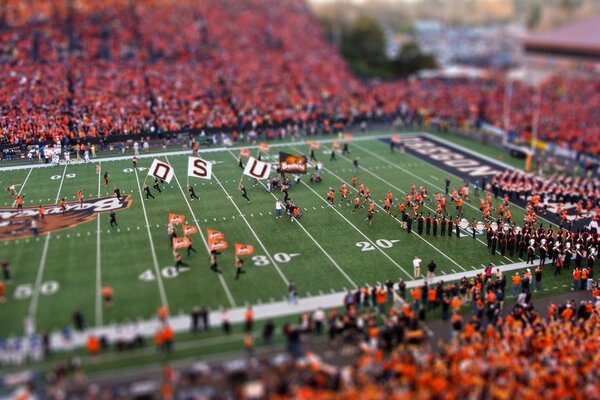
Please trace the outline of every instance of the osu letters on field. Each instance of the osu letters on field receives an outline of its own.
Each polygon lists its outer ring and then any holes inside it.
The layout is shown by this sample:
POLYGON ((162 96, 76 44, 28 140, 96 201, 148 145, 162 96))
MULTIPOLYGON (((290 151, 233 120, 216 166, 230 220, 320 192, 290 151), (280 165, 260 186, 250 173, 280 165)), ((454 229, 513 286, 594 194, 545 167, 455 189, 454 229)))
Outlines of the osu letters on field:
POLYGON ((270 170, 270 164, 258 160, 252 157, 250 157, 246 166, 244 170, 243 174, 261 180, 268 178, 270 170))
POLYGON ((169 183, 174 175, 174 171, 172 167, 168 164, 158 160, 159 159, 154 159, 152 164, 149 170, 148 175, 161 179, 169 183))
POLYGON ((212 163, 197 157, 188 157, 188 176, 193 177, 204 179, 211 179, 212 173, 212 163))

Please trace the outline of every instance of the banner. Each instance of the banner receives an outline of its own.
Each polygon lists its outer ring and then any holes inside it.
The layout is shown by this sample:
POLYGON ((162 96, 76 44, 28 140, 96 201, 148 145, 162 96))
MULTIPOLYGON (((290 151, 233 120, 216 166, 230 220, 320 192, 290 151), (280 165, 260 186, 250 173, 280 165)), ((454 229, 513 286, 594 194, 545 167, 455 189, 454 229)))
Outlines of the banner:
POLYGON ((340 146, 339 142, 338 142, 334 140, 331 144, 332 144, 332 148, 335 149, 339 149, 340 147, 340 146))
POLYGON ((281 172, 297 173, 304 174, 307 172, 307 160, 306 156, 300 155, 291 154, 283 152, 279 152, 279 167, 281 172))
POLYGON ((345 133, 342 135, 342 139, 347 142, 352 141, 353 136, 351 134, 345 133))
POLYGON ((218 251, 227 249, 227 242, 221 239, 216 239, 214 240, 209 240, 208 242, 208 246, 210 251, 218 251))
POLYGON ((224 234, 221 232, 215 230, 207 229, 207 238, 209 241, 212 240, 224 239, 224 234))
POLYGON ((259 161, 252 157, 250 157, 245 167, 243 174, 250 176, 256 179, 262 180, 268 178, 270 170, 270 164, 265 162, 259 161))
POLYGON ((212 175, 212 163, 197 157, 188 157, 188 176, 203 179, 211 179, 212 175))
POLYGON ((191 241, 189 238, 185 237, 181 238, 176 237, 172 239, 173 248, 176 250, 186 248, 190 246, 191 245, 191 241))
POLYGON ((180 224, 184 223, 185 219, 185 216, 172 213, 169 213, 169 217, 168 222, 170 224, 180 224))
POLYGON ((263 152, 270 152, 271 149, 270 146, 266 143, 263 142, 259 144, 259 150, 263 152))
POLYGON ((183 227, 183 231, 184 235, 188 235, 195 234, 198 232, 197 228, 193 226, 189 226, 185 225, 183 227))
POLYGON ((240 156, 249 157, 250 157, 251 154, 250 151, 244 148, 240 149, 240 156))
POLYGON ((392 144, 393 143, 398 144, 402 141, 401 140, 400 136, 396 134, 392 134, 391 137, 392 144))
POLYGON ((254 247, 251 245, 237 244, 236 242, 235 247, 235 255, 237 256, 250 255, 254 253, 254 247))
POLYGON ((158 160, 159 159, 154 159, 147 176, 152 176, 170 183, 170 182, 174 175, 174 171, 172 167, 168 164, 158 160))
POLYGON ((320 149, 321 145, 320 143, 313 140, 312 139, 309 143, 310 148, 314 150, 316 150, 320 149))

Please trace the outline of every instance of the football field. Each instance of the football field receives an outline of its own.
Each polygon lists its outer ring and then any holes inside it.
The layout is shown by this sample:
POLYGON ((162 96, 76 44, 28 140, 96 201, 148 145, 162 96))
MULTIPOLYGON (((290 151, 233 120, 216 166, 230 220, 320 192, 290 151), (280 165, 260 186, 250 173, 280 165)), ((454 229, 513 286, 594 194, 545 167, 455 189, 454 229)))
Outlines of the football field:
MULTIPOLYGON (((298 184, 293 182, 288 196, 302 209, 302 219, 293 222, 289 217, 275 218, 275 201, 284 197, 279 191, 268 193, 262 184, 255 185, 247 176, 243 178, 251 202, 243 198, 238 188, 242 171, 238 165, 239 148, 209 149, 200 153, 201 157, 213 163, 212 180, 187 178, 188 151, 141 156, 136 169, 132 168, 131 156, 76 164, 0 171, 2 186, 21 184, 17 189, 24 196, 24 207, 35 214, 39 205, 53 207, 63 198, 72 205, 66 215, 52 216, 61 220, 54 231, 34 237, 25 232, 17 238, 5 229, 0 244, 0 260, 7 259, 11 264, 12 281, 6 285, 6 302, 0 306, 0 337, 23 336, 25 319, 29 315, 38 331, 57 331, 72 323, 72 312, 81 310, 88 326, 102 326, 139 318, 149 321, 161 305, 167 306, 173 315, 188 313, 195 306, 208 306, 213 310, 281 302, 286 299, 288 284, 295 281, 300 298, 315 297, 382 282, 413 279, 412 261, 415 255, 423 259, 422 274, 430 260, 436 260, 438 276, 474 271, 491 262, 499 266, 523 262, 520 258, 489 254, 483 233, 474 240, 466 230, 461 230, 461 238, 417 234, 416 221, 410 234, 401 228, 400 220, 385 214, 382 204, 389 190, 394 196, 394 213, 413 183, 427 189, 431 200, 419 209, 425 215, 435 212, 434 193, 444 191, 444 178, 451 179, 451 189, 461 186, 462 180, 407 153, 391 152, 388 144, 376 136, 355 138, 349 145, 350 155, 338 153, 336 161, 329 161, 330 140, 323 140, 316 157, 323 163, 322 183, 311 183, 307 173, 298 184), (167 229, 168 213, 184 214, 187 224, 198 228, 198 234, 191 235, 196 253, 180 251, 189 267, 176 272, 167 229), (357 189, 350 184, 353 177, 369 188, 377 209, 372 226, 367 225, 367 207, 354 214, 352 205, 340 203, 339 187, 345 182, 350 189, 349 200, 354 199, 357 189), (142 189, 150 165, 155 158, 172 165, 176 174, 170 183, 161 185, 162 193, 151 189, 156 199, 147 200, 142 189), (229 246, 219 257, 220 275, 209 269, 206 229, 222 231, 229 246), (254 254, 245 258, 245 273, 236 281, 234 243, 254 246, 254 254), (117 227, 110 227, 107 205, 111 204, 115 184, 127 198, 116 211, 117 227), (101 288, 107 285, 114 289, 114 307, 108 308, 102 303, 101 288), (336 190, 335 207, 329 205, 326 198, 329 186, 336 190), (83 190, 86 211, 78 210, 77 190, 83 190), (200 200, 190 200, 187 188, 188 180, 195 188, 200 200), (110 175, 108 187, 101 178, 105 171, 110 175), (358 156, 360 169, 357 174, 352 163, 358 156), (101 174, 95 173, 98 162, 101 166, 101 174)), ((263 155, 263 161, 277 161, 279 151, 309 155, 308 145, 303 142, 271 144, 271 155, 263 155)), ((464 204, 465 219, 482 220, 478 201, 471 187, 471 201, 464 204)), ((4 191, 1 203, 4 223, 15 216, 13 198, 4 191)), ((568 279, 553 279, 548 272, 549 290, 562 290, 568 279)), ((514 206, 512 212, 515 221, 523 222, 524 211, 514 206)), ((455 218, 454 204, 448 201, 448 212, 455 218)), ((250 146, 253 156, 258 151, 250 146)))

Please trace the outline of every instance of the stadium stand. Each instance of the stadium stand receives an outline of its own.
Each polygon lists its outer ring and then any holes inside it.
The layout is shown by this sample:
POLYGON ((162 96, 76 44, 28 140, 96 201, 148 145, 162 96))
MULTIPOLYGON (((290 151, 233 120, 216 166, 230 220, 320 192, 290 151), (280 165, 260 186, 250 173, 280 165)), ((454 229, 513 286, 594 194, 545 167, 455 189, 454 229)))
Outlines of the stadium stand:
MULTIPOLYGON (((4 13, 0 18, 0 37, 2 41, 0 80, 0 143, 6 145, 45 142, 67 138, 74 141, 118 134, 149 133, 210 128, 242 131, 291 122, 328 133, 338 119, 348 123, 365 118, 388 123, 400 115, 405 123, 426 125, 443 123, 458 126, 475 126, 483 122, 502 127, 504 84, 503 76, 471 81, 416 80, 387 83, 357 81, 335 49, 325 41, 315 18, 303 0, 269 1, 210 1, 196 2, 190 0, 129 2, 124 0, 63 2, 44 0, 25 6, 19 1, 7 0, 4 13)), ((543 83, 539 138, 574 151, 599 155, 600 84, 580 79, 556 77, 543 83)), ((534 88, 516 83, 513 89, 511 130, 524 140, 530 137, 534 88)))

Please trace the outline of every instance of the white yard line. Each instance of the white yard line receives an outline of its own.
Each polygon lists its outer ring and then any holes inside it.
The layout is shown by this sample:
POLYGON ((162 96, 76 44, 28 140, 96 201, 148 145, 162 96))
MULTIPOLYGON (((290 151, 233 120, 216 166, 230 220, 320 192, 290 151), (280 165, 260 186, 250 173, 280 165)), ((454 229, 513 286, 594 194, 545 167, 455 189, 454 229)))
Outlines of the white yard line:
MULTIPOLYGON (((31 317, 35 320, 39 299, 40 289, 42 282, 44 272, 45 268, 48 249, 51 236, 51 232, 48 232, 46 237, 38 270, 28 313, 30 317, 31 317)), ((54 203, 58 202, 62 188, 67 168, 67 165, 65 165, 61 179, 56 197, 54 203)), ((38 221, 38 226, 43 222, 38 221)))
MULTIPOLYGON (((418 238, 422 240, 439 253, 455 265, 464 271, 466 271, 466 269, 452 259, 446 254, 432 244, 419 234, 415 234, 418 238)), ((403 192, 402 190, 389 182, 380 177, 376 174, 372 172, 368 169, 361 166, 361 170, 370 174, 382 182, 399 191, 403 192)), ((347 184, 347 186, 355 191, 359 191, 355 187, 349 184, 337 175, 331 171, 328 172, 339 180, 347 184)), ((373 203, 381 210, 385 211, 383 207, 376 202, 373 203)), ((353 161, 344 156, 340 155, 339 157, 351 162, 353 161)), ((396 218, 394 220, 399 223, 401 222, 396 218)))
POLYGON ((162 305, 169 308, 166 293, 163 285, 161 273, 153 240, 149 222, 143 197, 137 170, 137 168, 134 168, 135 175, 138 188, 138 192, 144 215, 145 219, 148 236, 151 249, 151 253, 155 270, 162 305))
MULTIPOLYGON (((210 255, 210 252, 207 241, 204 235, 203 230, 200 226, 193 210, 185 192, 182 187, 175 172, 174 177, 179 188, 187 205, 190 212, 193 220, 196 226, 201 237, 208 254, 210 255)), ((236 307, 235 301, 227 285, 223 276, 219 273, 217 275, 227 297, 231 307, 236 307)), ((167 156, 164 157, 169 165, 170 162, 167 156)))
MULTIPOLYGON (((101 276, 101 233, 100 235, 101 227, 101 214, 97 214, 97 235, 96 258, 96 265, 95 308, 95 320, 96 326, 102 326, 103 321, 101 297, 101 289, 102 285, 101 276)), ((100 197, 101 195, 101 179, 102 173, 100 168, 100 172, 98 174, 98 192, 97 196, 100 197)))
POLYGON ((250 230, 265 253, 265 254, 276 270, 287 287, 289 284, 289 282, 271 255, 267 250, 263 243, 252 227, 249 223, 245 216, 234 201, 232 196, 230 195, 217 177, 213 171, 213 176, 216 181, 221 188, 225 193, 227 197, 235 207, 239 214, 246 224, 250 230))
MULTIPOLYGON (((21 195, 22 192, 33 170, 34 169, 30 169, 25 179, 19 189, 19 190, 17 194, 18 196, 21 195)), ((16 204, 16 200, 14 200, 12 204, 13 208, 16 204)))
MULTIPOLYGON (((405 273, 410 279, 413 276, 410 274, 393 259, 378 246, 369 238, 357 227, 350 221, 341 213, 334 207, 330 207, 340 216, 351 226, 372 245, 376 249, 388 259, 395 266, 401 271, 405 273)), ((314 189, 305 183, 306 182, 301 181, 301 183, 316 195, 320 199, 328 205, 330 206, 326 199, 322 198, 314 189)))
MULTIPOLYGON (((306 234, 321 251, 331 262, 346 279, 354 288, 359 287, 338 264, 331 256, 314 238, 304 227, 299 220, 293 220, 306 234)), ((230 150, 229 153, 234 159, 238 159, 230 150)), ((279 199, 271 192, 270 193, 275 199, 279 199)), ((259 181, 261 186, 265 187, 263 183, 259 181)))

